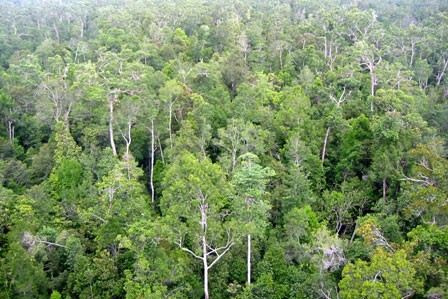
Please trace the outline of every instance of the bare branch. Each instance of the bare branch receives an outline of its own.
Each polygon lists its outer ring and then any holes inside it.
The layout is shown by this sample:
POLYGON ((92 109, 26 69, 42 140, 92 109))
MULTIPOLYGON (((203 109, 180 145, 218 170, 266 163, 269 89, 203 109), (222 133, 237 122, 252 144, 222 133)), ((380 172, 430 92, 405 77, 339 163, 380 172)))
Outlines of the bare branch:
POLYGON ((176 244, 178 245, 181 250, 187 252, 193 256, 194 257, 201 260, 204 260, 204 258, 195 254, 194 252, 187 248, 182 246, 182 240, 180 239, 176 244))
POLYGON ((428 166, 428 162, 426 158, 423 159, 423 160, 417 163, 416 164, 431 172, 435 171, 428 166))
POLYGON ((207 268, 209 269, 213 267, 227 252, 228 251, 230 250, 231 246, 233 246, 234 243, 233 242, 226 244, 226 248, 221 254, 217 253, 217 257, 216 258, 207 268))
POLYGON ((323 283, 321 283, 321 286, 319 290, 324 297, 326 299, 332 299, 330 296, 330 292, 327 294, 324 290, 323 291, 324 287, 323 283))
POLYGON ((104 223, 107 223, 107 221, 99 216, 93 213, 92 214, 91 212, 92 216, 101 221, 104 223))
POLYGON ((49 246, 54 246, 63 248, 67 248, 66 246, 59 244, 46 241, 42 240, 41 240, 39 236, 36 236, 35 239, 36 242, 45 244, 49 246))
POLYGON ((431 182, 433 181, 429 180, 429 177, 425 176, 420 174, 420 177, 424 178, 422 179, 418 179, 409 177, 403 174, 404 178, 398 180, 405 181, 409 181, 417 183, 421 183, 426 186, 434 186, 435 184, 435 182, 431 182))
POLYGON ((389 243, 382 234, 377 228, 374 228, 373 231, 374 236, 376 237, 376 241, 378 244, 379 245, 386 247, 390 252, 394 253, 395 251, 395 250, 389 243))

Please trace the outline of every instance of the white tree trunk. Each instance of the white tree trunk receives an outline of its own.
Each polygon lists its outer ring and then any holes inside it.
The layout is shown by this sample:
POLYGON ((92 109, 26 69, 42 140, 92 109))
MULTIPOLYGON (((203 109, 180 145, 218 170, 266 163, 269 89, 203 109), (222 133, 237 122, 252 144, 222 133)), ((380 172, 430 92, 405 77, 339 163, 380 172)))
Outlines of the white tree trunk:
POLYGON ((250 285, 251 283, 251 236, 249 233, 247 236, 247 284, 250 285))
POLYGON ((163 148, 160 140, 160 136, 157 137, 160 150, 161 158, 163 165, 165 165, 165 161, 163 152, 163 148))
POLYGON ((114 108, 114 104, 115 100, 111 98, 110 101, 109 110, 109 129, 110 141, 113 154, 115 156, 117 155, 116 146, 114 140, 114 133, 113 129, 114 115, 113 116, 114 108))
POLYGON ((155 203, 154 202, 155 198, 154 181, 153 183, 154 173, 154 163, 155 145, 154 126, 154 120, 151 120, 151 130, 150 128, 151 134, 151 149, 150 168, 150 180, 151 198, 151 202, 155 203))
MULTIPOLYGON (((374 71, 374 67, 373 63, 369 63, 369 68, 371 83, 371 95, 372 97, 376 94, 375 93, 376 77, 374 71)), ((371 101, 371 112, 373 112, 374 111, 373 106, 373 98, 371 101)))
POLYGON ((14 142, 14 121, 10 120, 8 120, 8 128, 9 140, 12 145, 14 142))
POLYGON ((205 299, 209 299, 208 280, 208 270, 209 268, 207 260, 207 245, 205 235, 203 235, 202 238, 202 244, 203 258, 202 256, 203 262, 203 266, 204 282, 203 280, 204 288, 204 297, 205 299))
POLYGON ((328 127, 326 133, 324 140, 323 149, 322 148, 321 164, 323 167, 324 163, 325 157, 327 149, 327 145, 331 129, 331 127, 328 127))
POLYGON ((202 250, 202 254, 198 255, 191 250, 186 247, 182 247, 182 237, 177 244, 178 244, 180 249, 190 254, 197 259, 202 260, 203 266, 203 276, 204 298, 209 299, 209 294, 208 281, 209 271, 230 249, 234 244, 230 237, 230 233, 228 231, 228 238, 227 242, 224 246, 220 247, 212 247, 210 242, 207 242, 207 215, 208 205, 206 201, 206 196, 202 195, 202 191, 199 191, 198 198, 201 202, 199 208, 201 215, 201 219, 199 223, 201 227, 201 234, 200 239, 202 250), (209 259, 208 260, 209 255, 211 263, 208 263, 209 259))
POLYGON ((444 59, 444 63, 442 71, 440 72, 439 73, 436 77, 437 81, 436 86, 439 86, 441 84, 442 80, 445 75, 445 72, 448 66, 448 58, 446 59, 444 59))
POLYGON ((126 152, 125 152, 127 160, 129 158, 130 150, 130 146, 132 142, 131 132, 132 122, 129 118, 128 123, 127 131, 127 135, 126 137, 123 133, 123 138, 125 139, 126 147, 126 152))

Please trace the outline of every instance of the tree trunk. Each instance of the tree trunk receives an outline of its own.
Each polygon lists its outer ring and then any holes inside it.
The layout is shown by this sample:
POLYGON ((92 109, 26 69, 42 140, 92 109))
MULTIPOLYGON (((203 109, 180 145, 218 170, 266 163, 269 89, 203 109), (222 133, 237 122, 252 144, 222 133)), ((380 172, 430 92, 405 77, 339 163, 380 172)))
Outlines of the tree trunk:
POLYGON ((154 176, 154 163, 155 145, 154 126, 154 120, 151 120, 151 130, 150 128, 151 134, 151 146, 150 165, 150 180, 151 198, 151 202, 154 203, 155 198, 154 193, 155 195, 153 178, 154 176))
POLYGON ((170 143, 170 147, 171 149, 173 145, 172 140, 172 112, 173 102, 170 102, 169 107, 169 137, 170 143))
MULTIPOLYGON (((374 71, 374 66, 373 62, 370 62, 368 67, 370 72, 371 86, 371 96, 373 97, 375 93, 375 89, 376 79, 374 71)), ((371 101, 371 112, 373 112, 373 98, 371 101)))
POLYGON ((385 205, 387 193, 387 183, 386 178, 383 178, 383 200, 385 205))
POLYGON ((232 145, 232 172, 235 169, 237 161, 237 151, 236 146, 232 145))
POLYGON ((247 284, 250 285, 251 283, 251 236, 249 233, 247 236, 247 284))
POLYGON ((55 22, 53 22, 53 27, 58 43, 60 43, 60 38, 59 31, 57 27, 55 22))
POLYGON ((325 158, 326 153, 327 145, 331 129, 331 127, 328 127, 326 133, 325 137, 324 142, 322 153, 321 160, 321 164, 323 167, 325 158))
POLYGON ((160 140, 160 136, 158 134, 158 137, 157 137, 160 150, 161 158, 163 165, 165 165, 165 161, 163 152, 163 148, 160 140))
POLYGON ((84 23, 82 19, 81 21, 80 32, 80 36, 78 36, 82 39, 84 36, 84 23))
POLYGON ((283 50, 281 46, 279 55, 280 63, 280 69, 283 69, 283 59, 282 50, 283 50))
POLYGON ((442 71, 436 76, 437 81, 436 86, 439 86, 441 84, 442 80, 445 75, 445 72, 448 66, 448 58, 446 59, 444 59, 444 63, 442 71))
POLYGON ((110 100, 109 107, 110 111, 109 116, 109 130, 110 140, 112 151, 114 156, 118 155, 117 154, 116 148, 114 140, 114 135, 113 126, 114 118, 113 114, 114 110, 114 104, 115 100, 111 99, 110 100))
POLYGON ((126 159, 128 159, 130 151, 130 147, 132 140, 131 133, 132 121, 130 120, 128 120, 127 136, 126 137, 123 133, 123 138, 125 139, 126 147, 126 159))
POLYGON ((202 238, 202 250, 203 256, 202 261, 203 259, 204 282, 203 280, 204 286, 204 297, 205 299, 209 299, 208 280, 208 270, 207 255, 207 251, 205 235, 203 235, 202 238))
POLYGON ((14 121, 10 120, 8 120, 8 128, 9 140, 12 145, 14 142, 14 121))
MULTIPOLYGON (((327 50, 328 52, 327 47, 327 37, 325 33, 324 38, 324 57, 327 58, 327 52, 328 54, 327 50)), ((324 29, 325 31, 325 28, 324 29)))
POLYGON ((415 51, 415 42, 411 42, 411 55, 410 59, 409 68, 413 68, 412 67, 414 61, 415 51))

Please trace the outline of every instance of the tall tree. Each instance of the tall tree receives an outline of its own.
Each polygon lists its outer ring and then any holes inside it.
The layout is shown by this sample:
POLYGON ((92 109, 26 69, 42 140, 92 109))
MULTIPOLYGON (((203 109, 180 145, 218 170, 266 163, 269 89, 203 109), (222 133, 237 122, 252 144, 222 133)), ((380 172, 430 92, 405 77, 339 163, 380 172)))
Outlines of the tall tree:
POLYGON ((206 158, 199 160, 191 153, 185 152, 179 155, 167 170, 163 182, 165 188, 161 202, 161 209, 170 232, 170 239, 181 249, 202 262, 203 276, 204 298, 209 299, 209 271, 222 257, 226 255, 235 242, 233 233, 229 225, 228 216, 232 212, 231 189, 225 178, 224 174, 220 167, 206 158))
POLYGON ((266 190, 266 186, 270 177, 274 176, 275 172, 269 168, 264 168, 258 164, 258 157, 249 152, 239 157, 240 165, 236 168, 232 174, 232 181, 235 186, 235 190, 239 200, 237 209, 240 213, 242 224, 244 228, 243 230, 247 238, 247 285, 251 285, 251 271, 252 267, 251 256, 251 243, 253 235, 261 235, 263 232, 263 228, 267 226, 267 217, 270 206, 264 197, 266 190))

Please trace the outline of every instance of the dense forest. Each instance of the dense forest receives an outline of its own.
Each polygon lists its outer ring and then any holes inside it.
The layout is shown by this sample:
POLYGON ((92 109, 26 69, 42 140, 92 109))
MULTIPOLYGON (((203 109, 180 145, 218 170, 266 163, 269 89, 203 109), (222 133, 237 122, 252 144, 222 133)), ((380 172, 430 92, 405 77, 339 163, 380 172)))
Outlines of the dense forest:
POLYGON ((448 298, 448 2, 442 0, 59 0, 0 0, 0 298, 211 298, 215 299, 296 298, 350 299, 367 298, 448 298))

